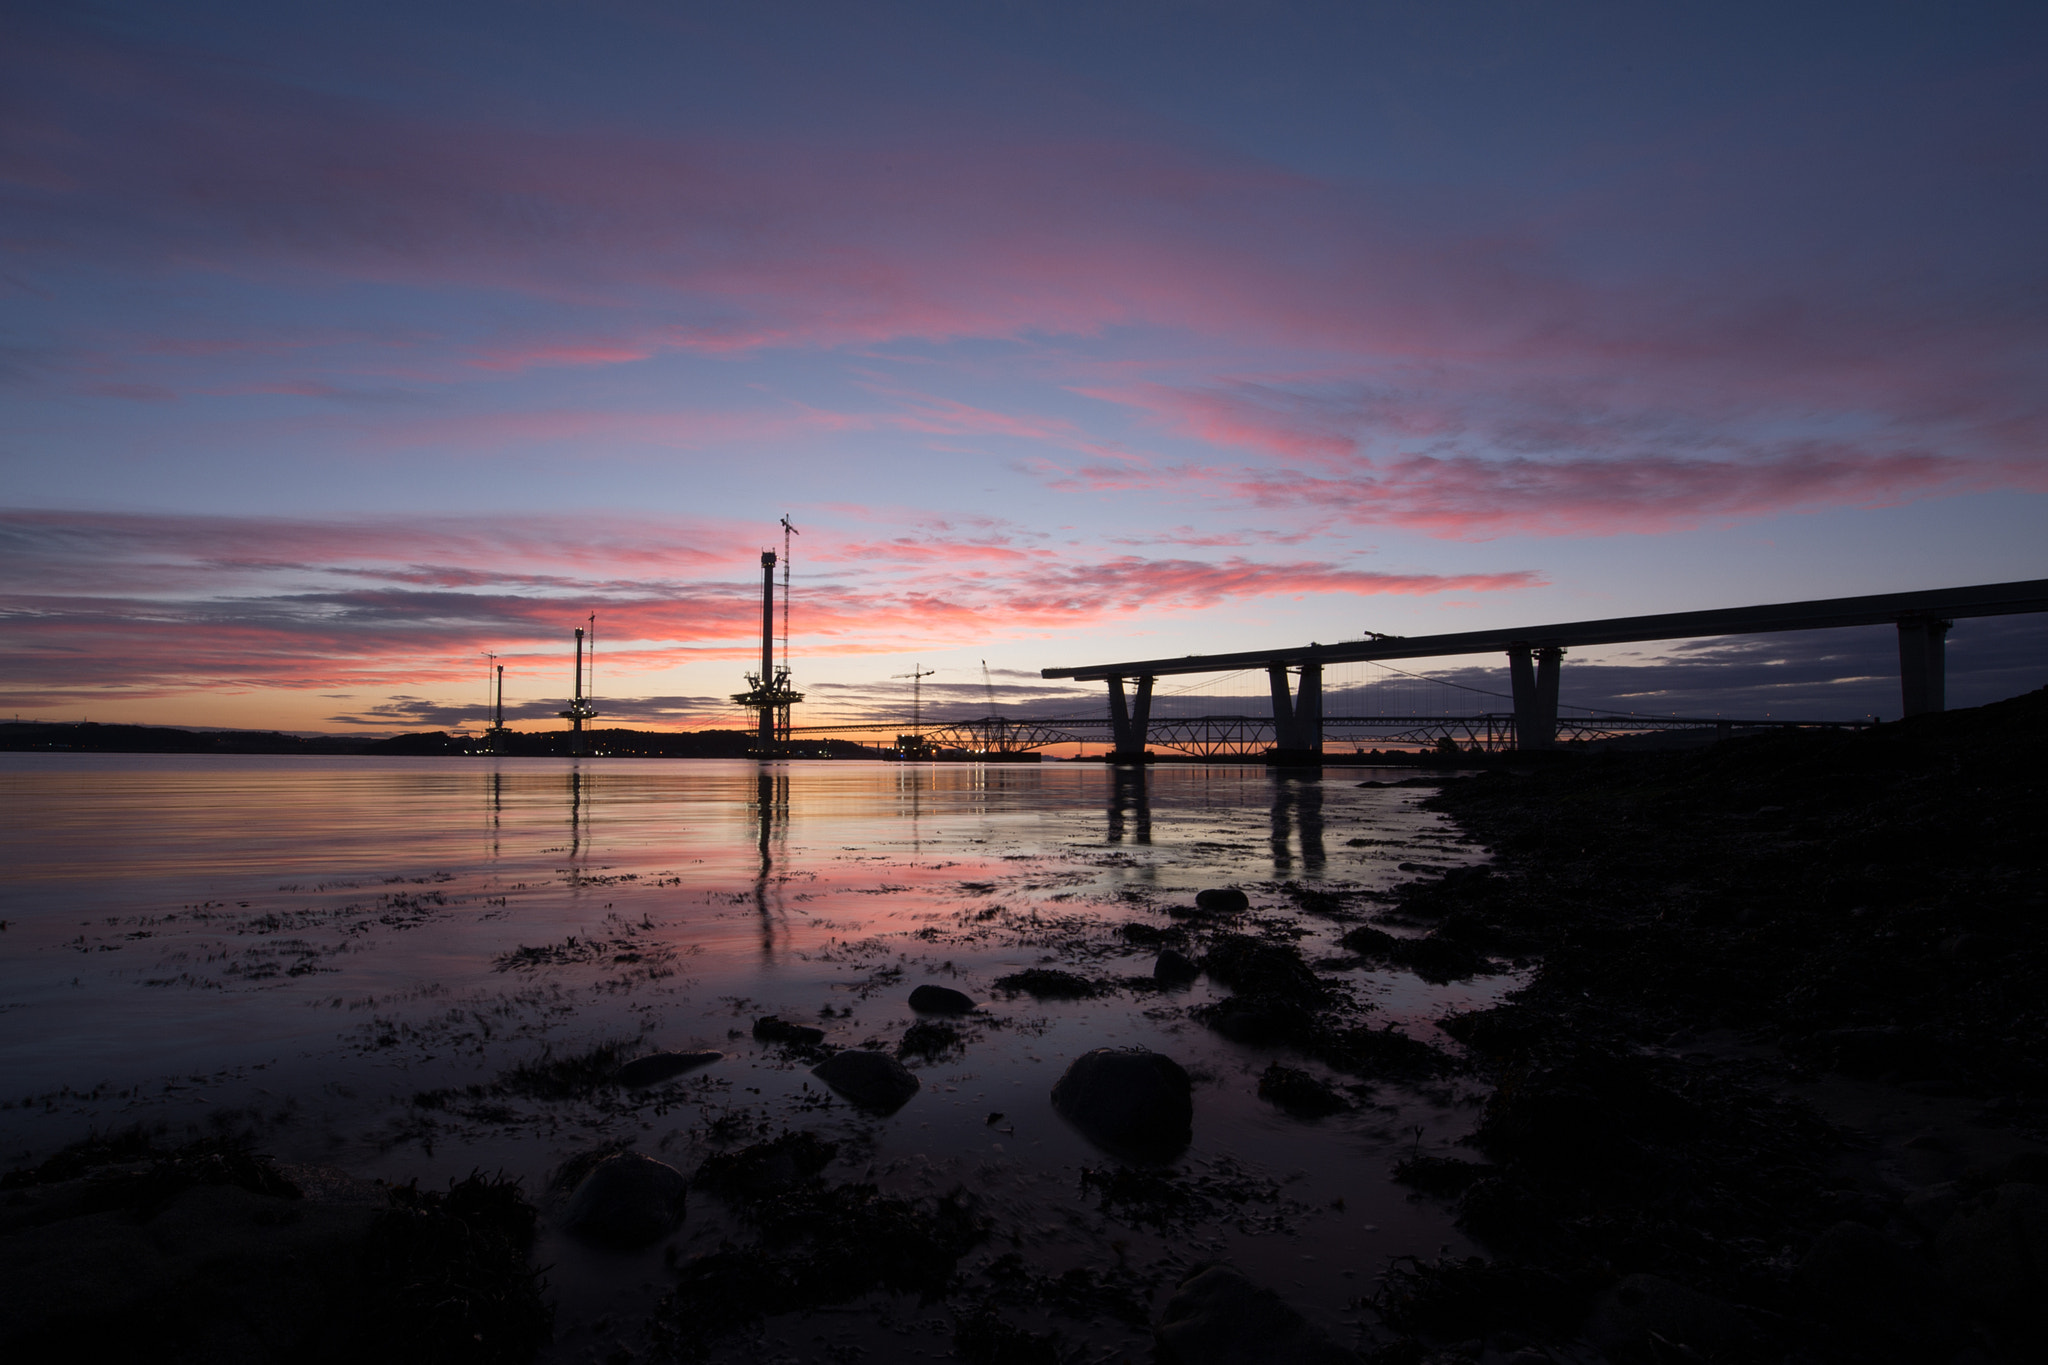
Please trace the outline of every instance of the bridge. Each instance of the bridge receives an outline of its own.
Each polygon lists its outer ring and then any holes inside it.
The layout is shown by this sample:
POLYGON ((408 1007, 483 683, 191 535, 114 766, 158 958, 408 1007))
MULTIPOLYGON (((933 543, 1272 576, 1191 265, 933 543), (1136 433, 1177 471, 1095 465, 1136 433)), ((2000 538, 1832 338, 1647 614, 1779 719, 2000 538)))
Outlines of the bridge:
MULTIPOLYGON (((940 721, 917 730, 921 743, 935 749, 999 759, 1062 745, 1111 744, 1120 736, 1114 717, 1019 718, 994 716, 940 721)), ((1447 740, 1469 753, 1495 753, 1517 748, 1515 718, 1509 712, 1459 716, 1385 715, 1322 718, 1322 740, 1350 744, 1356 753, 1365 745, 1437 749, 1447 740)), ((1198 758, 1237 760, 1268 757, 1278 746, 1279 734, 1270 717, 1221 715, 1149 720, 1146 744, 1198 758)), ((1860 728, 1864 721, 1740 720, 1665 716, 1595 716, 1559 719, 1554 732, 1558 741, 1579 742, 1653 733, 1686 732, 1720 736, 1757 729, 1860 728)), ((792 735, 840 736, 872 732, 894 735, 905 730, 900 724, 869 723, 796 727, 792 735)))
MULTIPOLYGON (((1328 664, 1502 653, 1508 657, 1512 697, 1512 744, 1519 749, 1551 749, 1563 738, 1578 738, 1572 722, 1560 727, 1558 701, 1562 658, 1571 647, 1891 624, 1897 627, 1903 712, 1909 716, 1940 710, 1945 706, 1945 639, 1955 619, 2048 611, 2048 579, 1532 626, 1405 638, 1379 635, 1353 642, 1046 669, 1043 678, 1106 682, 1112 756, 1140 757, 1150 742, 1184 743, 1175 727, 1202 723, 1153 721, 1150 712, 1157 677, 1263 669, 1269 675, 1271 756, 1275 762, 1312 762, 1321 754, 1327 735, 1349 723, 1324 716, 1322 674, 1328 664)), ((1215 743, 1250 742, 1219 737, 1215 743)))

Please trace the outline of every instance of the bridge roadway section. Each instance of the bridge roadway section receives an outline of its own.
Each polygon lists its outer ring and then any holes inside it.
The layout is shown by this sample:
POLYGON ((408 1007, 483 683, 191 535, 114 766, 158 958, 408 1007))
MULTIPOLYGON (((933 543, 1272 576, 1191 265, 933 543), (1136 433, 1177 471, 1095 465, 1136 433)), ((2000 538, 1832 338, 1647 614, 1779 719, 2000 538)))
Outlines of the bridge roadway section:
MULTIPOLYGON (((918 743, 937 751, 1000 758, 1058 745, 1106 743, 1117 733, 1107 716, 1036 718, 992 715, 928 722, 917 731, 918 743)), ((1474 715, 1379 715, 1323 717, 1324 738, 1361 746, 1367 743, 1434 748, 1447 738, 1465 752, 1498 752, 1515 748, 1515 720, 1506 712, 1474 715)), ((1151 718, 1147 742, 1199 758, 1239 760, 1268 757, 1276 743, 1271 718, 1260 716, 1214 715, 1171 719, 1151 718)), ((1762 728, 1861 728, 1865 721, 1744 720, 1665 716, 1597 716, 1560 719, 1559 735, 1579 741, 1686 730, 1721 735, 1762 728)), ((798 727, 791 733, 801 737, 884 731, 907 739, 901 724, 867 723, 798 727)))
POLYGON ((1571 647, 1892 624, 1897 628, 1903 713, 1910 716, 1944 709, 1946 634, 1956 619, 2048 611, 2048 579, 1932 590, 1627 617, 1414 637, 1371 636, 1356 642, 1044 669, 1042 677, 1107 682, 1114 754, 1140 756, 1149 740, 1154 679, 1162 676, 1264 669, 1269 676, 1276 761, 1312 761, 1321 751, 1324 734, 1322 672, 1326 664, 1505 653, 1509 661, 1517 748, 1546 749, 1557 744, 1559 679, 1564 652, 1571 647))

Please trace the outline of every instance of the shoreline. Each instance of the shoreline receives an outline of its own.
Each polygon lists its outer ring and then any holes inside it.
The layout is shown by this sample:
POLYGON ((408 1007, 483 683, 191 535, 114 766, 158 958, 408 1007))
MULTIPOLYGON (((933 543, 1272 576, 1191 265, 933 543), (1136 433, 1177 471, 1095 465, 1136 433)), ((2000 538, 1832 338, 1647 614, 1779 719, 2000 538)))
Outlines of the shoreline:
POLYGON ((1502 1005, 1445 1021, 1495 1086, 1465 1160, 1408 1172, 1410 1183, 1456 1204, 1460 1223, 1493 1252, 1485 1263, 1407 1265, 1383 1279, 1379 1305, 1399 1336, 1371 1356, 1375 1362, 1453 1361, 1529 1347, 1594 1346, 1610 1360, 2020 1361, 2048 1328, 2048 1047, 2041 973, 2048 960, 2040 756, 2048 737, 2048 690, 1972 710, 1925 716, 1855 736, 1771 735, 1681 755, 1645 755, 1454 781, 1427 802, 1495 852, 1492 867, 1445 875, 1410 897, 1478 939, 1515 933, 1543 941, 1537 976, 1502 1005))
MULTIPOLYGON (((1418 1215, 1456 1222, 1483 1257, 1351 1256, 1363 1326, 1322 1318, 1317 1358, 1387 1365, 1651 1361, 2018 1361, 2041 1327, 2026 1259, 2047 1184, 2048 1052, 2042 1037, 2041 783, 2030 772, 2048 732, 2048 692, 1856 735, 1774 735, 1678 754, 1630 754, 1502 772, 1345 785, 1441 788, 1422 802, 1493 853, 1478 867, 1404 861, 1400 885, 1258 883, 1253 905, 1134 903, 1038 960, 1072 969, 1021 973, 1008 998, 1091 990, 1147 998, 1201 1032, 1277 1057, 1257 1096, 1312 1124, 1314 1112, 1455 1077, 1479 1108, 1476 1129, 1457 1142, 1362 1148, 1344 1178, 1400 1181, 1418 1215), (1501 1003, 1387 1034, 1344 984, 1373 962, 1431 981, 1463 982, 1534 963, 1534 975, 1501 1003), (1170 950, 1214 984, 1192 1009, 1113 964, 1170 950), (1317 922, 1343 958, 1294 945, 1317 922)), ((953 1322, 925 1344, 973 1365, 1074 1359, 1072 1333, 1110 1313, 1125 1344, 1161 1327, 1159 1360, 1189 1359, 1184 1321, 1201 1257, 1147 1267, 1090 1261, 1081 1279, 1028 1259, 999 1275, 991 1243, 943 1199, 864 1184, 857 1159, 764 1193, 695 1175, 690 1213, 750 1239, 734 1261, 687 1257, 652 1276, 688 1292, 595 1328, 603 1350, 741 1359, 764 1318, 777 1331, 864 1315, 884 1342, 916 1292, 953 1322), (731 1298, 727 1272, 803 1286, 805 1275, 869 1273, 832 1247, 875 1217, 894 1219, 908 1256, 954 1259, 847 1299, 731 1298), (705 1305, 731 1307, 731 1326, 703 1336, 705 1305)), ((127 1202, 97 1215, 153 1228, 188 1205, 277 1241, 302 1222, 361 1242, 391 1191, 332 1176, 293 1207, 245 1170, 221 1183, 190 1173, 206 1152, 108 1153, 127 1202)), ((1188 1171, 1102 1164, 1081 1197, 1115 1222, 1179 1226, 1177 1207, 1273 1197, 1188 1171)), ((82 1187, 60 1169, 5 1196, 9 1225, 60 1223, 82 1187)), ((712 1148, 722 1163, 777 1157, 767 1131, 712 1148)), ((545 1230, 559 1220, 566 1193, 540 1184, 525 1191, 545 1230)), ((448 1207, 400 1201, 404 1225, 444 1226, 448 1207)), ((594 1329, 571 1320, 550 1358, 571 1359, 594 1329)), ((513 1294, 526 1263, 500 1257, 501 1291, 513 1294)), ((1244 1311, 1286 1308, 1224 1285, 1244 1311)), ((273 1293, 275 1286, 221 1291, 217 1304, 273 1293)), ((613 1083, 607 1064, 570 1087, 613 1083)), ((304 1254, 352 1255, 333 1240, 304 1254)))

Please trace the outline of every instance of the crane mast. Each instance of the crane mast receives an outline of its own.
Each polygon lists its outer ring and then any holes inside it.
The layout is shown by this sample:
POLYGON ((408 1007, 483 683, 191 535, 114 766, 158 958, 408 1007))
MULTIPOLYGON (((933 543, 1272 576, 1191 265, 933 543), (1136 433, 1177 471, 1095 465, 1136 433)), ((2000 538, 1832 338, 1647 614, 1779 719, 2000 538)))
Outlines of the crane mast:
POLYGON ((788 598, 790 537, 798 533, 785 514, 780 523, 784 532, 784 549, 780 558, 774 550, 761 551, 762 589, 762 628, 759 672, 745 674, 750 690, 731 696, 734 703, 757 712, 755 756, 767 758, 783 754, 789 740, 791 707, 804 698, 792 689, 788 655, 788 598), (783 664, 778 668, 775 661, 775 570, 779 562, 784 569, 783 664))

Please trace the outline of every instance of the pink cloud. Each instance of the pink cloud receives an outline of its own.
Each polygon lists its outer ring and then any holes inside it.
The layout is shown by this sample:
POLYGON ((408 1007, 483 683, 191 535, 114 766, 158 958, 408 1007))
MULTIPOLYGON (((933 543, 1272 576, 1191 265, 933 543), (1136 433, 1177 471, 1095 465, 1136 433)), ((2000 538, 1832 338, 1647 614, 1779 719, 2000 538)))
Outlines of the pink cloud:
MULTIPOLYGON (((1101 493, 1173 487, 1460 537, 1648 531, 1823 505, 1866 506, 1977 488, 2039 489, 2047 430, 2039 317, 2024 304, 1861 279, 1821 248, 1740 268, 1577 267, 1532 218, 1475 209, 1455 234, 1369 186, 1341 186, 1149 130, 1073 131, 847 129, 834 139, 589 125, 563 130, 419 113, 115 42, 44 36, 15 52, 9 174, 23 186, 10 243, 31 263, 304 290, 371 282, 432 302, 482 290, 531 323, 484 337, 383 330, 368 345, 389 353, 249 382, 252 389, 346 399, 334 370, 447 386, 545 367, 627 365, 670 353, 875 347, 893 341, 1089 342, 1067 365, 1073 391, 1140 415, 1140 423, 1231 456, 1143 452, 1073 420, 875 386, 893 406, 863 412, 792 403, 757 413, 569 409, 369 421, 355 412, 274 430, 334 432, 368 450, 495 450, 580 443, 687 450, 821 433, 886 431, 1021 443, 1083 457, 1050 476, 1101 493)), ((148 400, 185 391, 117 355, 87 377, 101 392, 148 400)), ((292 342, 193 337, 145 346, 163 363, 239 347, 275 358, 292 342)), ((1619 208, 1606 190, 1554 208, 1559 218, 1619 208)))
MULTIPOLYGON (((471 681, 478 652, 495 649, 522 673, 535 658, 551 676, 569 631, 594 609, 612 677, 702 660, 739 662, 751 656, 759 617, 752 563, 757 528, 584 519, 410 519, 358 523, 36 512, 0 514, 0 578, 20 586, 0 598, 0 678, 10 699, 32 705, 99 690, 186 692, 258 687, 314 689, 413 688, 471 681)), ((1316 594, 1421 594, 1511 591, 1541 582, 1532 572, 1451 575, 1366 572, 1320 562, 1269 563, 1047 553, 1014 545, 1000 526, 973 538, 933 534, 884 543, 813 524, 809 564, 835 566, 805 586, 800 627, 806 653, 862 654, 951 639, 996 619, 1012 630, 1084 627, 1228 602, 1316 594)))
POLYGON ((1112 492, 1162 490, 1280 510, 1314 510, 1356 524, 1396 525, 1454 539, 1659 532, 1821 508, 1892 506, 1920 498, 2001 488, 2048 492, 2048 462, 2006 447, 2034 438, 2033 424, 1958 443, 1970 454, 1938 453, 1892 429, 1875 428, 1865 440, 1820 440, 1781 435, 1767 418, 1719 425, 1695 410, 1708 396, 1696 392, 1664 407, 1612 405, 1605 396, 1505 378, 1461 388, 1444 382, 1343 391, 1323 376, 1301 389, 1266 381, 1190 390, 1155 384, 1093 391, 1095 396, 1136 408, 1161 428, 1237 453, 1286 463, 1038 463, 1037 470, 1054 488, 1112 492))

